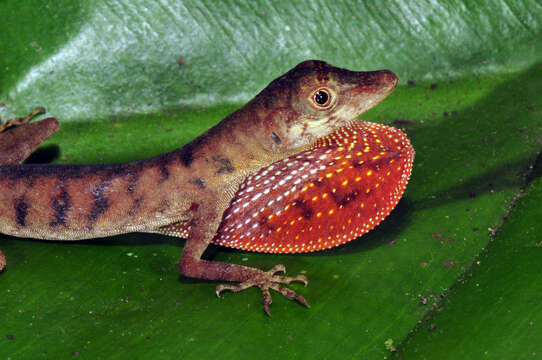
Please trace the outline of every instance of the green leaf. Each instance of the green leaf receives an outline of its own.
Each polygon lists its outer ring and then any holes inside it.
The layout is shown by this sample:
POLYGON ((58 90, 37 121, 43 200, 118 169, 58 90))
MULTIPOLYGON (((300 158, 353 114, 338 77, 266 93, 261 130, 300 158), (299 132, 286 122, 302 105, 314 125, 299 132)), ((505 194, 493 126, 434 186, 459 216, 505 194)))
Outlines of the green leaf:
POLYGON ((441 359, 475 358, 532 359, 540 350, 542 342, 542 304, 540 300, 542 285, 540 278, 542 271, 542 242, 540 237, 542 209, 539 205, 542 194, 542 165, 540 158, 531 183, 521 197, 495 238, 479 256, 472 266, 453 287, 444 301, 429 313, 402 346, 404 351, 398 353, 400 358, 441 359))
POLYGON ((413 3, 401 1, 386 3, 378 1, 349 2, 313 1, 309 3, 293 1, 252 1, 247 3, 230 1, 96 1, 89 3, 64 0, 60 2, 4 0, 0 6, 3 16, 0 37, 0 59, 3 69, 0 81, 0 92, 9 109, 9 113, 26 112, 31 103, 40 103, 63 121, 97 119, 117 114, 152 113, 172 107, 246 102, 272 79, 306 58, 320 58, 342 67, 357 69, 390 68, 401 77, 403 85, 407 79, 449 78, 456 76, 519 70, 538 61, 542 45, 541 14, 542 6, 537 0, 497 2, 487 0, 474 2, 446 1, 435 5, 428 0, 413 3))
POLYGON ((134 1, 100 2, 4 1, 0 3, 0 112, 3 121, 42 105, 62 123, 61 130, 40 149, 32 161, 66 163, 103 163, 138 159, 166 152, 186 143, 246 102, 269 82, 302 60, 315 57, 354 70, 388 68, 400 75, 400 87, 385 101, 362 118, 405 128, 417 152, 412 177, 404 197, 392 214, 373 232, 334 250, 304 255, 268 255, 211 247, 209 258, 266 269, 282 262, 291 274, 306 273, 310 286, 290 285, 312 303, 309 310, 274 294, 271 320, 264 315, 257 289, 214 297, 215 283, 187 279, 178 275, 177 264, 184 241, 145 233, 74 243, 46 242, 1 236, 0 247, 8 259, 7 271, 0 275, 0 358, 64 358, 79 355, 85 358, 273 358, 382 359, 396 350, 401 357, 451 358, 468 357, 519 358, 541 353, 538 267, 540 171, 533 172, 525 195, 516 205, 513 200, 523 186, 542 146, 542 7, 537 0, 409 2, 355 1, 270 2, 134 1))

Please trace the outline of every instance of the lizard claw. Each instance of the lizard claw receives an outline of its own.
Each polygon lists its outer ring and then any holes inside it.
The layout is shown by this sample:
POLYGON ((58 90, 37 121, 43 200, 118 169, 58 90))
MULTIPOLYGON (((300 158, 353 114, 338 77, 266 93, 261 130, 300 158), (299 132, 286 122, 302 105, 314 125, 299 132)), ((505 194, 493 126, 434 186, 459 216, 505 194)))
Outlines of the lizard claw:
POLYGON ((246 289, 250 287, 256 286, 260 288, 262 292, 262 302, 264 306, 264 310, 268 316, 271 316, 269 307, 272 303, 272 298, 269 289, 273 289, 290 300, 294 300, 309 308, 310 306, 304 297, 298 294, 294 291, 278 284, 289 284, 294 281, 303 282, 306 287, 308 283, 307 279, 304 275, 290 276, 275 275, 278 273, 285 273, 286 270, 284 265, 276 265, 273 268, 266 272, 262 272, 258 275, 239 284, 221 284, 216 287, 216 294, 219 298, 222 291, 227 291, 238 292, 246 289))

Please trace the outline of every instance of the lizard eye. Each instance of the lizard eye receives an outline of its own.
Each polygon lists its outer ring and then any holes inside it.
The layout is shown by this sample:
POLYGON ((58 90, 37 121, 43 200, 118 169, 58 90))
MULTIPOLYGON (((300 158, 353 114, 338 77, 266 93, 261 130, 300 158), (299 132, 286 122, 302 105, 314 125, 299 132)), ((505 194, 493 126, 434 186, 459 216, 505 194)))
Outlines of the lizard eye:
POLYGON ((331 107, 332 100, 332 96, 330 91, 328 89, 322 88, 317 90, 313 93, 312 100, 315 106, 321 109, 327 109, 331 107))

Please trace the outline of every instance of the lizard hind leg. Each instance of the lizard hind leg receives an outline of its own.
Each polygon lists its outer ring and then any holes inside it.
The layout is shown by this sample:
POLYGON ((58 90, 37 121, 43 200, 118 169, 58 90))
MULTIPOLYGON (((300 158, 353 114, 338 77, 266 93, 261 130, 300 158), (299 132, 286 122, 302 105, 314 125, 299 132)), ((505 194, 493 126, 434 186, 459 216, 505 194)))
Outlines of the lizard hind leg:
POLYGON ((289 299, 297 301, 309 308, 310 306, 304 297, 285 287, 280 286, 279 284, 288 284, 295 281, 303 282, 306 287, 308 283, 307 278, 302 275, 292 276, 294 277, 277 275, 277 273, 285 273, 286 270, 284 265, 278 264, 268 271, 253 277, 237 285, 231 284, 221 284, 216 287, 216 293, 219 298, 222 291, 227 291, 238 292, 254 286, 259 287, 262 292, 262 302, 264 305, 264 310, 268 316, 271 316, 269 306, 272 302, 272 298, 269 289, 274 290, 289 299))
POLYGON ((46 112, 45 108, 41 107, 37 107, 28 115, 24 117, 18 117, 7 120, 4 124, 0 124, 0 133, 11 127, 13 127, 23 125, 29 123, 31 119, 37 116, 46 112))
MULTIPOLYGON (((39 106, 27 116, 10 119, 4 123, 0 123, 0 165, 18 164, 23 162, 42 142, 58 131, 59 125, 56 119, 52 118, 48 118, 32 124, 28 124, 34 117, 45 113, 45 109, 39 106)), ((0 272, 3 271, 6 265, 6 258, 0 249, 0 272)))
POLYGON ((36 109, 26 117, 22 117, 11 119, 0 125, 0 165, 18 164, 21 163, 36 150, 41 143, 58 131, 59 127, 57 120, 53 118, 49 118, 30 124, 30 120, 39 115, 45 113, 45 109, 40 107, 36 109))

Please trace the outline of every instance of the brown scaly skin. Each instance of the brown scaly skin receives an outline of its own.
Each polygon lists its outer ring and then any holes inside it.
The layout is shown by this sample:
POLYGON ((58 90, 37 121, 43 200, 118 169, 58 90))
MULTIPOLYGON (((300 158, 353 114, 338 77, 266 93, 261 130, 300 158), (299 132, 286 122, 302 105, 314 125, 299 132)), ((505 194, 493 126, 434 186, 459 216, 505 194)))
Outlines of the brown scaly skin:
MULTIPOLYGON (((56 119, 52 118, 48 118, 33 124, 29 124, 30 120, 36 116, 45 113, 45 109, 41 107, 34 109, 28 116, 11 119, 4 123, 0 124, 0 164, 20 164, 44 141, 58 131, 59 125, 56 119)), ((6 264, 6 258, 0 249, 0 272, 4 271, 6 264)))
MULTIPOLYGON (((217 294, 226 289, 237 291, 256 285, 262 290, 265 309, 268 314, 271 301, 269 289, 273 289, 308 306, 304 298, 289 289, 279 286, 294 281, 308 282, 304 276, 287 277, 275 274, 286 271, 281 264, 268 271, 232 264, 203 260, 201 256, 213 239, 226 210, 240 185, 249 175, 277 161, 307 149, 318 139, 345 125, 349 121, 378 103, 396 87, 397 77, 389 71, 354 72, 334 67, 321 61, 305 61, 274 81, 245 106, 227 117, 214 127, 190 143, 172 152, 156 157, 128 163, 104 165, 0 165, 0 188, 8 190, 0 192, 0 232, 11 235, 49 240, 78 240, 138 231, 156 232, 181 235, 170 230, 179 224, 190 223, 190 234, 178 266, 182 274, 188 277, 242 283, 238 286, 217 286, 217 294), (315 94, 323 88, 331 100, 330 104, 318 104, 315 94)), ((29 155, 25 154, 13 156, 19 162, 29 155)))
POLYGON ((29 115, 25 117, 12 119, 0 125, 0 164, 20 164, 45 140, 58 131, 59 125, 56 119, 52 118, 48 118, 36 123, 29 124, 30 120, 37 115, 45 113, 45 109, 41 108, 37 108, 29 115))

